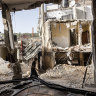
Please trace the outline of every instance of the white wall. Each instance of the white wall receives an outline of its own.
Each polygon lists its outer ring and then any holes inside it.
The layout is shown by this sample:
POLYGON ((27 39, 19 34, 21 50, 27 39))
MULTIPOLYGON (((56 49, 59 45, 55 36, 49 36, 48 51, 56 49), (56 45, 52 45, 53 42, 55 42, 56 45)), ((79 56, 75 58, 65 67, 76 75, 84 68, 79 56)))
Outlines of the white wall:
POLYGON ((83 19, 92 20, 93 19, 92 14, 91 6, 90 5, 84 6, 86 7, 82 6, 78 7, 64 8, 62 10, 57 6, 59 5, 50 5, 49 7, 48 5, 47 12, 48 10, 47 15, 47 19, 53 18, 58 20, 62 19, 61 20, 64 20, 69 19, 67 20, 73 19, 83 19), (76 10, 76 11, 73 10, 77 9, 76 10), (74 17, 75 15, 75 18, 74 17), (63 16, 63 19, 62 18, 63 16))
POLYGON ((73 10, 71 9, 67 9, 65 10, 56 10, 47 12, 47 18, 57 18, 55 19, 59 20, 63 17, 64 19, 64 16, 66 20, 67 19, 72 19, 73 10), (67 17, 68 17, 69 18, 67 18, 67 17))
POLYGON ((77 17, 77 19, 83 19, 92 20, 93 18, 92 13, 91 6, 87 6, 85 7, 76 7, 77 17))

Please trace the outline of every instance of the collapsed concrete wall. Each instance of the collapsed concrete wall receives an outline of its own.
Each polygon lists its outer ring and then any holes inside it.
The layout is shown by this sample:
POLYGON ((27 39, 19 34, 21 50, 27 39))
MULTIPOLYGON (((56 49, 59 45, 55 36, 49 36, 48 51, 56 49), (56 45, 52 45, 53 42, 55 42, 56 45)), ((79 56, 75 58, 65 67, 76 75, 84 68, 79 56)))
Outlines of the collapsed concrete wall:
MULTIPOLYGON (((91 21, 85 21, 81 20, 77 21, 78 20, 72 21, 68 20, 64 21, 51 20, 47 20, 49 21, 45 22, 44 26, 45 30, 43 35, 44 37, 44 61, 45 61, 44 63, 47 69, 48 68, 53 68, 56 63, 61 64, 62 62, 62 64, 66 63, 71 64, 75 64, 82 65, 82 66, 86 65, 86 60, 87 62, 88 58, 87 59, 85 55, 86 53, 88 57, 89 56, 91 51, 87 47, 91 44, 91 21), (82 46, 81 48, 80 50, 80 46, 82 46), (87 44, 88 46, 85 46, 87 44), (87 49, 89 50, 87 51, 86 51, 87 49), (79 51, 76 51, 77 49, 79 51), (76 50, 74 50, 75 48, 76 50)), ((91 45, 90 48, 91 50, 91 45)))
POLYGON ((51 6, 47 6, 46 18, 47 20, 50 19, 65 20, 79 19, 83 19, 92 20, 93 19, 91 7, 90 5, 83 6, 79 6, 75 7, 77 6, 66 8, 61 8, 57 5, 49 5, 51 6))
POLYGON ((56 46, 62 47, 63 48, 72 46, 76 45, 80 45, 78 44, 81 42, 83 45, 91 42, 91 28, 90 30, 91 26, 91 21, 83 21, 85 22, 81 21, 77 21, 69 22, 71 21, 67 22, 60 22, 62 23, 58 22, 54 22, 54 20, 51 24, 51 32, 52 44, 56 46), (78 38, 80 37, 81 39, 78 38), (79 41, 80 39, 81 41, 79 41))
MULTIPOLYGON (((54 19, 58 19, 56 20, 64 19, 62 20, 67 19, 73 19, 73 12, 72 8, 68 8, 70 9, 62 10, 57 9, 49 10, 49 8, 47 14, 46 12, 47 19, 51 19, 49 18, 54 19)), ((51 9, 51 8, 50 7, 50 9, 51 9)))

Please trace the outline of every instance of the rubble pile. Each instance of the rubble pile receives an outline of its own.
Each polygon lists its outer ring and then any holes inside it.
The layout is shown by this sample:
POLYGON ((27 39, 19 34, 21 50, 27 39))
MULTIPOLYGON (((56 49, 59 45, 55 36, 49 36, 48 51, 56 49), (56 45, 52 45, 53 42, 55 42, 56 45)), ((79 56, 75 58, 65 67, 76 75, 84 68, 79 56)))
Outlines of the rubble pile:
POLYGON ((0 59, 0 74, 7 74, 11 72, 12 70, 9 68, 8 67, 10 63, 11 62, 5 61, 1 58, 0 59))
POLYGON ((12 70, 9 68, 10 62, 6 61, 1 58, 0 59, 0 81, 12 79, 12 70))
MULTIPOLYGON (((64 65, 59 64, 61 65, 58 65, 53 69, 48 70, 48 71, 40 76, 40 77, 46 81, 47 81, 58 84, 63 85, 68 87, 77 88, 81 88, 82 86, 83 79, 86 68, 86 66, 75 66, 63 64, 64 65)), ((88 70, 85 83, 88 84, 92 84, 93 82, 93 74, 92 67, 93 69, 92 65, 92 64, 88 66, 88 70)))
MULTIPOLYGON (((12 66, 14 66, 14 63, 11 63, 7 61, 4 61, 1 57, 0 59, 0 78, 1 82, 3 80, 11 80, 13 76, 13 70, 12 66)), ((22 71, 22 76, 25 77, 29 77, 30 75, 31 66, 30 68, 31 64, 30 66, 26 64, 23 62, 21 63, 20 63, 22 71)))

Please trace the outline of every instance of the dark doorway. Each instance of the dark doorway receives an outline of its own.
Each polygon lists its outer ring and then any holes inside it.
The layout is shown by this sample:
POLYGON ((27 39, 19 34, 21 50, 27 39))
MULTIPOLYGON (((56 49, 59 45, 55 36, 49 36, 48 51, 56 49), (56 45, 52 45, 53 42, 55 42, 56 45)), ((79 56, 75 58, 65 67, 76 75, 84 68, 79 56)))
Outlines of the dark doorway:
POLYGON ((89 31, 84 31, 86 32, 82 32, 82 43, 83 45, 89 43, 90 42, 89 31))

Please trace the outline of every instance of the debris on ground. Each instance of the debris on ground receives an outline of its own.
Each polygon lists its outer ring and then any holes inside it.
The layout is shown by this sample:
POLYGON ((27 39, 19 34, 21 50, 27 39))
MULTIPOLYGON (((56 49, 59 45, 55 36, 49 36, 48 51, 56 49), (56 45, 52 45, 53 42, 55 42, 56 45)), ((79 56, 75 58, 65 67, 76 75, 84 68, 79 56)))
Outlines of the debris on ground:
POLYGON ((0 74, 4 74, 5 75, 11 72, 12 72, 10 68, 9 69, 10 62, 6 61, 1 58, 0 59, 0 74))
POLYGON ((82 45, 78 45, 70 47, 63 48, 61 47, 56 46, 52 48, 54 50, 52 51, 56 51, 69 52, 67 51, 72 50, 74 52, 92 52, 92 47, 90 46, 92 46, 89 42, 89 44, 82 45))
MULTIPOLYGON (((62 64, 58 65, 52 69, 48 70, 47 71, 47 72, 39 76, 41 77, 41 78, 47 81, 58 84, 63 85, 68 87, 77 88, 81 88, 82 86, 83 79, 86 68, 86 66, 75 66, 64 64, 60 65, 62 64)), ((86 78, 86 83, 88 84, 92 84, 93 82, 93 70, 92 72, 93 69, 92 64, 88 66, 88 70, 86 78)))

